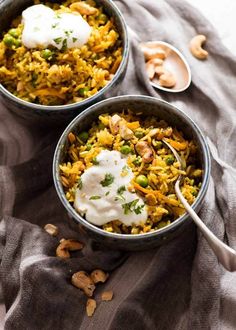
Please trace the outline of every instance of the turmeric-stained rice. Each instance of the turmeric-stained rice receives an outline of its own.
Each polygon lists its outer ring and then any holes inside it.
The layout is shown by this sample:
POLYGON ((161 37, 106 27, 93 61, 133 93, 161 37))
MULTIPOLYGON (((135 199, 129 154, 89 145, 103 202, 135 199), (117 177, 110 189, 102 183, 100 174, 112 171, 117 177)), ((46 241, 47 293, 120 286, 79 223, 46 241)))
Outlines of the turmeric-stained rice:
POLYGON ((85 170, 92 166, 96 166, 96 157, 103 149, 112 150, 116 150, 122 153, 127 159, 127 163, 134 173, 134 178, 130 185, 130 189, 133 190, 143 198, 146 204, 148 212, 148 218, 146 222, 139 225, 126 226, 117 219, 102 226, 105 231, 127 234, 137 234, 151 232, 166 226, 170 224, 185 212, 183 206, 178 199, 175 193, 174 185, 180 173, 185 177, 181 186, 181 191, 189 203, 192 204, 196 198, 201 187, 202 171, 199 161, 198 154, 198 149, 194 141, 187 140, 180 131, 173 127, 163 120, 159 120, 154 117, 146 117, 142 114, 136 115, 133 112, 129 111, 113 115, 106 114, 100 115, 98 121, 93 123, 88 132, 70 132, 68 136, 68 143, 66 154, 65 162, 60 165, 61 181, 68 201, 73 204, 75 197, 75 192, 79 184, 81 176, 85 170), (180 171, 180 166, 169 149, 162 141, 164 137, 178 152, 185 166, 184 171, 180 171), (145 153, 149 152, 149 158, 145 157, 145 153), (139 149, 138 146, 144 146, 146 149, 139 149), (122 136, 124 130, 127 135, 122 136))

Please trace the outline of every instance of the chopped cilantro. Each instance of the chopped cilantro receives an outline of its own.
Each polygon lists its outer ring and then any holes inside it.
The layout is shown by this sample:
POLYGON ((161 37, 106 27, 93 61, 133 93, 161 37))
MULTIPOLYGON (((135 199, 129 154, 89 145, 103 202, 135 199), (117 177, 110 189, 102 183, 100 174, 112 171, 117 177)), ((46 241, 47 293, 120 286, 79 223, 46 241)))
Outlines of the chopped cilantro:
POLYGON ((63 38, 59 37, 52 40, 57 44, 60 44, 62 40, 62 39, 63 38))
POLYGON ((81 190, 83 186, 81 178, 79 178, 78 183, 78 188, 81 190))
POLYGON ((92 162, 94 165, 99 165, 99 162, 96 157, 93 157, 92 162))
POLYGON ((104 181, 103 179, 100 183, 103 187, 105 187, 111 185, 114 181, 114 176, 110 173, 108 173, 106 174, 105 175, 104 181))
POLYGON ((101 199, 101 196, 97 195, 93 195, 95 196, 92 196, 88 199, 91 200, 96 200, 101 199))
POLYGON ((58 22, 52 25, 52 27, 53 29, 57 27, 59 24, 58 22))
POLYGON ((124 186, 120 186, 117 190, 117 192, 118 196, 114 199, 115 201, 122 200, 120 201, 125 201, 125 199, 123 195, 124 191, 126 191, 126 187, 123 185, 124 186))
POLYGON ((110 191, 107 191, 105 195, 105 196, 109 195, 110 191))
POLYGON ((117 193, 121 195, 121 193, 122 195, 125 190, 126 192, 126 188, 123 184, 123 186, 120 186, 117 191, 117 193))
POLYGON ((63 51, 67 50, 67 39, 64 39, 63 41, 61 50, 63 51))
POLYGON ((72 39, 74 44, 77 40, 78 39, 74 37, 72 39))
POLYGON ((144 208, 144 204, 142 205, 138 205, 136 208, 137 202, 138 204, 139 199, 136 199, 131 202, 123 204, 122 205, 123 211, 124 209, 124 214, 126 215, 132 212, 136 212, 134 213, 139 214, 141 213, 143 208, 144 208))

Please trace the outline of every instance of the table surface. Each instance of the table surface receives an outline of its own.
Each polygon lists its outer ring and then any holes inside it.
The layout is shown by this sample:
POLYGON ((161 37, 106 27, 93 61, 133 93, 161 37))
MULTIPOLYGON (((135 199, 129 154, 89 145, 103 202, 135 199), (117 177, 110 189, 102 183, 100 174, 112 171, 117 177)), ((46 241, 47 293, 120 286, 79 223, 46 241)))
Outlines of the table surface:
MULTIPOLYGON (((236 54, 236 39, 234 35, 234 31, 236 31, 236 21, 235 17, 236 9, 236 0, 224 0, 222 3, 222 0, 185 0, 193 6, 200 10, 200 11, 213 25, 216 29, 224 44, 235 56, 236 54)), ((3 304, 0 304, 0 329, 2 330, 4 328, 4 324, 5 308, 3 304)), ((198 32, 201 33, 201 31, 198 32)))

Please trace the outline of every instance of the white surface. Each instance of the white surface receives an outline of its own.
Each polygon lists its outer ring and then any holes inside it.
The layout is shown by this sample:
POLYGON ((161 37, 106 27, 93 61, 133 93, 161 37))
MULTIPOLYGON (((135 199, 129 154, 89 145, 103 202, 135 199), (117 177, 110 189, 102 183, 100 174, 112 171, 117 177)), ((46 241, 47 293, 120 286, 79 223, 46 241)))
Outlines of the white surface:
POLYGON ((224 44, 230 51, 236 55, 236 40, 235 36, 236 26, 236 1, 234 0, 187 0, 189 3, 199 9, 202 13, 214 26, 217 29, 218 33, 222 40, 224 44))

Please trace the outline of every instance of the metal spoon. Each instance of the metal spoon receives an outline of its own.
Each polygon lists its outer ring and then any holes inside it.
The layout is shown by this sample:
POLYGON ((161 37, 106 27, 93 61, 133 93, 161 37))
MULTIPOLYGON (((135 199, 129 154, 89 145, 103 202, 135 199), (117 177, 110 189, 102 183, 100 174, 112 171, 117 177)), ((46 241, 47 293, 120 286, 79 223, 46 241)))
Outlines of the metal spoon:
MULTIPOLYGON (((182 194, 180 190, 180 184, 182 177, 180 174, 175 184, 175 188, 176 194, 180 201, 183 205, 186 210, 200 230, 214 252, 217 257, 219 262, 224 266, 224 268, 231 272, 236 271, 236 251, 218 239, 207 227, 202 221, 189 204, 182 194)), ((162 140, 164 144, 171 150, 177 160, 180 164, 181 171, 183 168, 182 161, 179 155, 173 147, 164 139, 162 140)))

